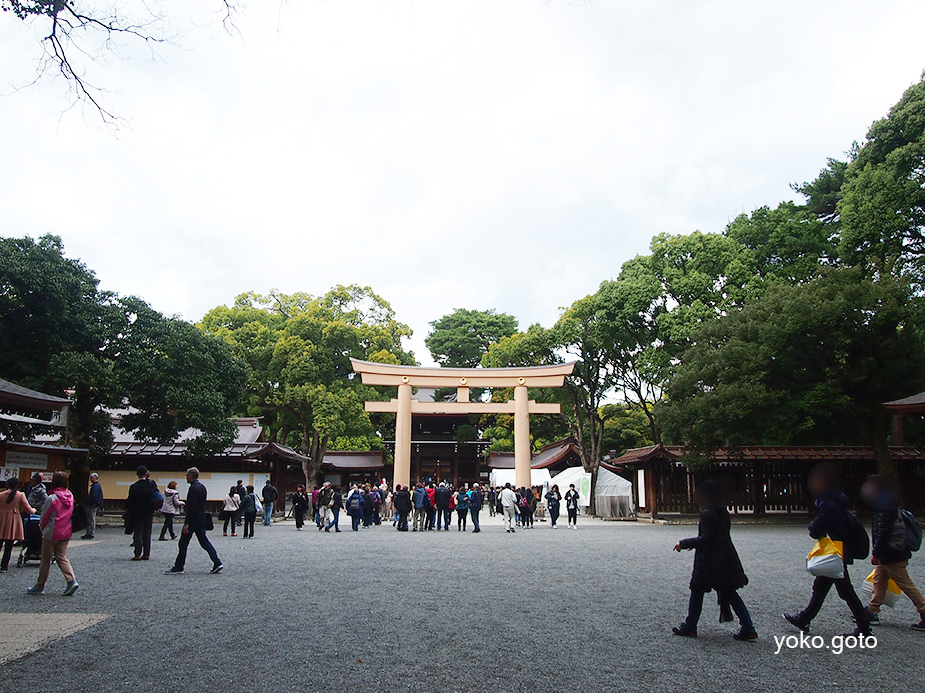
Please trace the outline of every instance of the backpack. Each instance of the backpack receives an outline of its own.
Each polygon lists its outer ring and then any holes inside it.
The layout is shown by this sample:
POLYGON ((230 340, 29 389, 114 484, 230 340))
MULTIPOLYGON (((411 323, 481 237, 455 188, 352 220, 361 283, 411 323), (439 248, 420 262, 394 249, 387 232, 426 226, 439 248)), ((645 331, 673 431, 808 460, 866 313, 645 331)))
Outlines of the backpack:
POLYGON ((72 534, 87 529, 88 523, 84 507, 77 505, 75 505, 72 512, 71 521, 72 534))
POLYGON ((253 498, 254 502, 255 510, 258 514, 264 511, 263 505, 260 500, 255 493, 250 494, 253 498))
POLYGON ((381 498, 380 500, 379 491, 373 490, 370 494, 370 500, 373 506, 378 506, 381 502, 381 498))
POLYGON ((870 551, 870 539, 865 527, 853 512, 846 510, 846 526, 847 532, 844 538, 844 549, 846 554, 846 558, 851 558, 855 560, 862 560, 868 558, 870 551))
POLYGON ((905 545, 908 550, 915 552, 921 548, 922 538, 922 528, 913 514, 906 509, 900 509, 900 516, 905 534, 905 545))
POLYGON ((164 496, 157 487, 155 484, 151 496, 151 509, 156 512, 161 510, 164 504, 164 496))
POLYGON ((529 509, 531 506, 530 498, 526 496, 521 496, 519 503, 519 507, 523 509, 529 509))
POLYGON ((357 513, 360 509, 360 499, 358 495, 354 494, 350 499, 348 506, 350 513, 357 513))

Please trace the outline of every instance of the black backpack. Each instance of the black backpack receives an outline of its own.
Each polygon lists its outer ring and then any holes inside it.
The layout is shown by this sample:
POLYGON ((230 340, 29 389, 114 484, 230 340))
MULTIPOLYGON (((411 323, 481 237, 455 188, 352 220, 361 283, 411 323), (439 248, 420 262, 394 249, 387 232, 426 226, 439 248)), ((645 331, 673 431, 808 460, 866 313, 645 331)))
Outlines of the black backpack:
POLYGON ((349 508, 350 512, 354 513, 359 511, 360 507, 360 499, 358 495, 354 494, 351 498, 349 502, 349 508))
POLYGON ((870 553, 870 539, 866 529, 863 524, 852 511, 846 511, 846 526, 847 532, 844 538, 844 545, 845 557, 857 560, 862 560, 867 558, 870 553))

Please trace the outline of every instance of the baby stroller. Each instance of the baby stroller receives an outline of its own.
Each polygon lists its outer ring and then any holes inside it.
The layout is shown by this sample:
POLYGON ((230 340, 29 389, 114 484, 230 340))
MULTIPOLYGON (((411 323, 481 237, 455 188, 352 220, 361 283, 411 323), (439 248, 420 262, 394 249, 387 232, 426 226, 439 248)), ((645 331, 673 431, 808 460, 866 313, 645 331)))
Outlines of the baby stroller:
POLYGON ((29 561, 40 561, 41 557, 42 539, 42 534, 40 526, 41 515, 33 514, 28 517, 24 523, 24 539, 17 562, 18 567, 28 564, 29 561))

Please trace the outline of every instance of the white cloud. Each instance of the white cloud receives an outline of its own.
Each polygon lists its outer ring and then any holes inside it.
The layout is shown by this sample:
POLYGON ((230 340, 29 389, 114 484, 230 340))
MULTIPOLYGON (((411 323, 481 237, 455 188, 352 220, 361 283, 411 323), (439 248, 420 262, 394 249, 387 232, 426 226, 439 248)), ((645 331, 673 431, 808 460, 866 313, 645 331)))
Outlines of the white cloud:
MULTIPOLYGON (((212 0, 175 0, 164 8, 183 27, 182 48, 164 47, 154 63, 141 47, 123 44, 126 61, 112 59, 91 74, 118 89, 112 105, 130 121, 115 138, 84 109, 67 111, 60 82, 45 82, 0 100, 2 233, 9 235, 55 233, 98 274, 107 288, 144 297, 161 310, 194 319, 246 289, 323 292, 335 283, 366 283, 390 301, 416 334, 412 347, 424 362, 427 323, 455 307, 495 308, 515 314, 523 324, 554 321, 559 309, 617 274, 623 261, 646 250, 652 234, 719 230, 736 214, 793 197, 788 183, 811 179, 830 156, 840 156, 925 68, 925 45, 919 36, 925 13, 920 2, 898 2, 874 9, 862 2, 746 4, 734 2, 574 3, 561 0, 390 2, 253 2, 239 21, 240 37, 217 30, 212 0)), ((0 58, 11 83, 22 84, 34 75, 35 36, 7 15, 0 18, 0 58)))

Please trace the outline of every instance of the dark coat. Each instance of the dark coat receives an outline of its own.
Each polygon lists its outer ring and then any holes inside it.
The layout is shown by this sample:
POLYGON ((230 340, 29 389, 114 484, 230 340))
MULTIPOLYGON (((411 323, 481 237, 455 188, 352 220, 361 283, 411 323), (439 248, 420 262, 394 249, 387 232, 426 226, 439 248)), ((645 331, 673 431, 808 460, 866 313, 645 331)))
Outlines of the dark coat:
POLYGON ((682 549, 696 549, 690 586, 691 590, 708 592, 714 589, 721 590, 736 590, 748 584, 748 580, 732 541, 730 533, 731 520, 726 508, 702 510, 697 537, 682 540, 680 544, 682 549))
POLYGON ((409 491, 402 489, 403 490, 397 491, 393 494, 393 506, 396 511, 402 514, 406 514, 410 512, 411 508, 411 497, 409 491))
POLYGON ((139 479, 130 486, 128 496, 125 505, 127 515, 133 520, 139 520, 154 515, 153 498, 154 492, 157 488, 156 484, 151 480, 146 478, 139 479))
POLYGON ((899 512, 899 506, 879 509, 874 512, 871 531, 872 545, 872 556, 878 559, 881 564, 889 564, 911 560, 911 551, 904 546, 902 550, 897 551, 889 546, 893 533, 902 529, 903 538, 906 533, 899 512))
MULTIPOLYGON (((849 534, 848 518, 847 513, 851 502, 846 495, 840 491, 835 490, 816 499, 817 515, 811 522, 808 529, 811 537, 818 540, 825 536, 844 544, 849 534)), ((849 551, 845 550, 845 564, 850 565, 854 562, 849 551)))
POLYGON ((440 486, 435 491, 434 497, 436 509, 444 510, 449 508, 451 492, 449 488, 444 486, 440 486))

